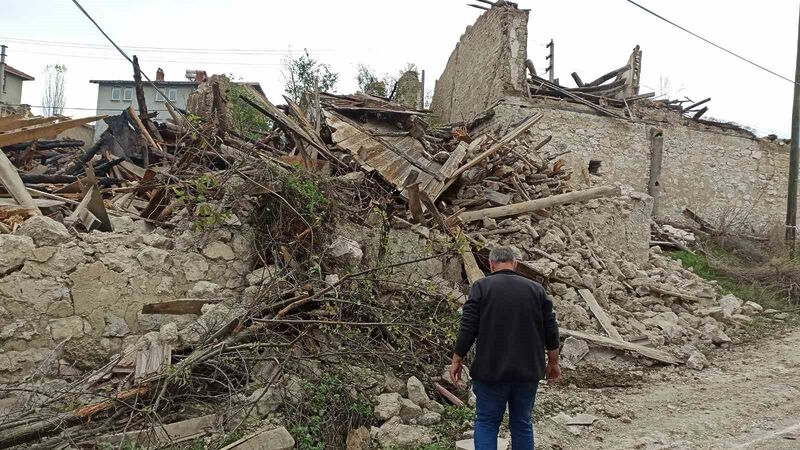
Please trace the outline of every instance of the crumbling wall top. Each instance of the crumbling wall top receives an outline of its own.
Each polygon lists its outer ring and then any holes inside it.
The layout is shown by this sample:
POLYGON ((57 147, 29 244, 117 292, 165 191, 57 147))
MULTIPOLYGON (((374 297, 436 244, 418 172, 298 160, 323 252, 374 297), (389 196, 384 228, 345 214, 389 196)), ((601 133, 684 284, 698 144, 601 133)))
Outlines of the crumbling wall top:
POLYGON ((443 73, 436 82, 431 108, 436 116, 443 122, 451 122, 468 120, 491 105, 495 101, 505 95, 524 95, 526 87, 525 70, 525 62, 527 58, 527 25, 529 12, 510 5, 493 7, 478 18, 474 24, 468 27, 453 51, 443 73))

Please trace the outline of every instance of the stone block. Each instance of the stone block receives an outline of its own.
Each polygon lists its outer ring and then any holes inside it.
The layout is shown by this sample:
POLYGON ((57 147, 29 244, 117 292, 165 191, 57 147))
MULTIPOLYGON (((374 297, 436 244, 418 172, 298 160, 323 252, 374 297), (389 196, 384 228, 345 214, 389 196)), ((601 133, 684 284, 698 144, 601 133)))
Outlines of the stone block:
POLYGON ((5 274, 22 266, 28 258, 32 257, 35 246, 33 239, 30 236, 20 235, 0 234, 0 274, 5 274))
POLYGON ((68 241, 73 238, 64 225, 46 216, 33 216, 27 220, 15 231, 14 235, 27 236, 33 239, 34 243, 38 246, 55 246, 68 241))

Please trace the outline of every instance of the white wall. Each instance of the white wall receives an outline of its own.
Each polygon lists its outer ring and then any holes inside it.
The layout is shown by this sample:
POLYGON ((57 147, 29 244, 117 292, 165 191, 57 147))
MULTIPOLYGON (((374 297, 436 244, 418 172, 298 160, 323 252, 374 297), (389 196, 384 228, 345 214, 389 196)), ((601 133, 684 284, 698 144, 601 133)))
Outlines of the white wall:
MULTIPOLYGON (((116 115, 131 106, 138 110, 138 105, 134 91, 131 100, 111 100, 111 95, 113 87, 120 87, 124 91, 125 87, 133 89, 133 84, 125 85, 98 84, 97 111, 97 115, 116 115)), ((170 117, 166 109, 166 103, 162 101, 156 102, 157 92, 152 86, 147 85, 143 87, 147 106, 148 112, 158 112, 157 120, 163 121, 170 117)), ((178 108, 185 108, 189 94, 196 89, 196 85, 180 85, 176 86, 158 86, 166 95, 168 89, 177 89, 177 101, 174 102, 178 108)), ((107 127, 104 121, 98 121, 95 125, 94 141, 100 137, 107 127)))

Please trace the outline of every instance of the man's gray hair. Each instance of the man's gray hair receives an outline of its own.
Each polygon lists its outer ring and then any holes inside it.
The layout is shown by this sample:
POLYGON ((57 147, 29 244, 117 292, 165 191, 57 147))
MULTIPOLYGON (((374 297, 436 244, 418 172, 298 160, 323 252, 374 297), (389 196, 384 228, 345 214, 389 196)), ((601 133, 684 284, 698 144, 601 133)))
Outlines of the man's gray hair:
POLYGON ((515 258, 513 250, 509 247, 501 246, 502 247, 497 247, 491 250, 489 257, 489 262, 493 263, 514 262, 515 258))

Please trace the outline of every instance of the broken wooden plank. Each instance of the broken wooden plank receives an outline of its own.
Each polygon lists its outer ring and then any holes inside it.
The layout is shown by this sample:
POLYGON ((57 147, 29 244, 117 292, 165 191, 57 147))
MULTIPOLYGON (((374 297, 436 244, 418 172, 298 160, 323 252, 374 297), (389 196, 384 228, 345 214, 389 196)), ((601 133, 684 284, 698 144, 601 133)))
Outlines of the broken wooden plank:
POLYGON ((104 118, 107 116, 94 116, 77 119, 73 119, 51 124, 17 129, 6 132, 0 132, 0 147, 18 143, 56 135, 64 131, 71 129, 80 125, 96 121, 104 118))
POLYGON ((6 156, 4 152, 0 151, 0 181, 7 191, 20 206, 33 209, 38 216, 41 212, 28 191, 18 173, 16 168, 6 156))
POLYGON ((484 191, 484 196, 486 200, 495 205, 500 206, 508 205, 512 199, 512 195, 506 194, 496 191, 490 190, 492 191, 484 191))
POLYGON ((450 155, 447 160, 442 166, 440 170, 441 176, 445 179, 450 179, 461 164, 466 155, 469 145, 461 141, 450 155))
POLYGON ((201 299, 203 300, 191 299, 185 300, 177 300, 143 305, 142 310, 142 314, 163 314, 178 315, 193 314, 197 315, 201 314, 202 307, 207 304, 217 303, 217 300, 201 299))
POLYGON ((463 407, 465 406, 464 402, 455 395, 445 388, 438 382, 434 382, 433 385, 435 390, 452 404, 457 407, 463 407))
POLYGON ((619 187, 613 186, 602 186, 584 190, 571 192, 509 205, 490 208, 462 213, 459 217, 465 223, 478 220, 485 218, 496 218, 517 215, 564 204, 588 201, 592 199, 619 195, 620 191, 619 187))
POLYGON ((709 97, 705 99, 698 102, 694 103, 683 109, 684 112, 688 112, 710 101, 712 97, 709 97))
POLYGON ((590 310, 598 321, 609 337, 619 340, 624 340, 613 324, 611 319, 597 301, 592 292, 587 289, 581 289, 577 291, 587 304, 590 310))
POLYGON ((476 260, 474 255, 470 249, 466 249, 461 252, 461 255, 468 281, 470 285, 485 277, 484 272, 480 268, 476 260))
POLYGON ((158 373, 162 368, 171 365, 172 346, 164 342, 152 342, 148 348, 137 351, 136 360, 136 366, 134 374, 134 379, 138 381, 150 374, 158 373))
POLYGON ((99 437, 91 445, 106 444, 126 448, 132 444, 142 448, 159 448, 163 446, 174 445, 220 431, 220 417, 215 414, 211 414, 177 422, 156 426, 146 429, 119 433, 99 437))
POLYGON ((577 102, 589 107, 603 114, 622 119, 627 120, 629 119, 624 116, 591 102, 555 84, 541 78, 537 77, 533 80, 541 86, 557 92, 572 99, 577 102))
MULTIPOLYGON (((162 151, 161 147, 157 144, 149 132, 136 111, 131 105, 127 109, 127 114, 132 120, 134 126, 144 138, 150 148, 160 154, 162 151)), ((143 156, 144 166, 146 169, 149 165, 149 151, 145 151, 143 156)))
POLYGON ((630 65, 626 65, 618 69, 612 71, 596 79, 591 82, 585 84, 585 86, 597 86, 609 80, 630 69, 630 65))
POLYGON ((414 182, 406 187, 406 190, 408 198, 408 207, 415 222, 422 225, 426 225, 423 209, 421 203, 419 187, 420 183, 418 182, 414 182))
POLYGON ((33 126, 43 124, 56 122, 63 119, 60 117, 56 116, 54 117, 47 117, 25 118, 21 118, 0 123, 0 131, 9 131, 21 128, 33 126))
POLYGON ((86 228, 87 231, 91 231, 95 226, 101 231, 111 232, 113 229, 99 188, 91 164, 87 168, 87 176, 80 181, 82 188, 83 198, 79 204, 70 216, 71 219, 79 219, 86 228))
POLYGON ((653 285, 645 285, 651 292, 656 294, 673 297, 696 303, 707 303, 713 300, 709 298, 700 297, 668 289, 653 285))
POLYGON ((329 159, 333 161, 337 161, 328 150, 327 147, 319 143, 319 138, 315 139, 311 136, 292 118, 281 111, 266 98, 255 90, 252 86, 246 85, 242 85, 246 91, 250 94, 249 96, 241 95, 240 98, 271 119, 284 129, 298 135, 310 144, 329 159))
POLYGON ((676 365, 684 363, 680 359, 667 352, 636 344, 610 338, 572 330, 560 328, 559 332, 561 336, 570 337, 581 339, 594 344, 615 349, 633 352, 654 360, 668 364, 676 365))
POLYGON ((275 429, 257 431, 242 438, 224 447, 219 450, 246 450, 285 449, 290 449, 294 448, 295 442, 293 438, 284 427, 273 428, 275 429), (280 446, 276 445, 280 442, 280 446))
POLYGON ((585 85, 583 81, 581 79, 577 72, 572 72, 571 75, 573 79, 578 87, 582 87, 585 85))
POLYGON ((453 179, 458 178, 462 173, 478 164, 498 151, 525 132, 544 117, 542 113, 536 113, 502 138, 488 149, 455 171, 451 177, 453 179))
POLYGON ((450 234, 450 231, 443 215, 441 214, 433 201, 427 193, 423 191, 419 191, 419 197, 425 207, 431 215, 434 220, 442 229, 444 233, 450 234))
POLYGON ((703 108, 697 111, 692 117, 693 120, 697 120, 701 118, 708 110, 708 107, 703 107, 703 108))

